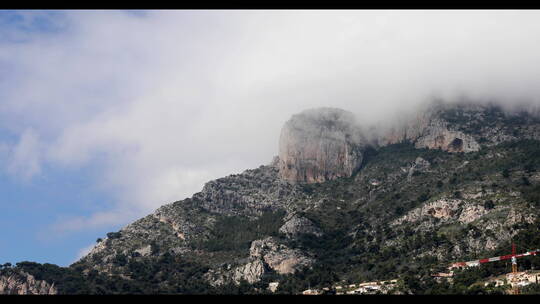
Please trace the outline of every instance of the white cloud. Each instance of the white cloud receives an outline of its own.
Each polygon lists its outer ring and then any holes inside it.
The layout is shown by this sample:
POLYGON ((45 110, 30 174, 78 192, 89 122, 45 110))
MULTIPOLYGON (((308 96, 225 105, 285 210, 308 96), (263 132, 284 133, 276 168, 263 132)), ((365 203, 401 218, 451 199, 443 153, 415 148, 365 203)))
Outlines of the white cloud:
POLYGON ((187 197, 200 190, 206 181, 267 163, 276 155, 279 132, 282 124, 294 113, 316 106, 340 107, 354 112, 368 124, 413 106, 432 95, 451 96, 464 92, 474 97, 516 99, 540 97, 538 88, 540 53, 540 12, 496 11, 152 11, 142 16, 113 11, 65 12, 66 18, 58 22, 64 31, 48 35, 27 35, 25 43, 4 43, 0 45, 0 66, 10 71, 10 77, 0 77, 0 126, 19 136, 19 142, 11 148, 8 169, 28 178, 41 172, 42 164, 67 167, 90 166, 98 162, 104 169, 96 185, 116 198, 109 211, 60 221, 54 229, 73 230, 125 222, 151 211, 162 204, 187 197))
POLYGON ((73 263, 79 260, 83 257, 87 255, 95 246, 95 244, 92 244, 90 245, 80 249, 77 254, 76 259, 75 259, 71 262, 73 263))
POLYGON ((7 171, 11 174, 26 180, 30 179, 33 176, 41 172, 41 149, 38 136, 35 131, 31 129, 27 129, 22 134, 17 144, 15 144, 9 154, 9 158, 7 164, 7 171))

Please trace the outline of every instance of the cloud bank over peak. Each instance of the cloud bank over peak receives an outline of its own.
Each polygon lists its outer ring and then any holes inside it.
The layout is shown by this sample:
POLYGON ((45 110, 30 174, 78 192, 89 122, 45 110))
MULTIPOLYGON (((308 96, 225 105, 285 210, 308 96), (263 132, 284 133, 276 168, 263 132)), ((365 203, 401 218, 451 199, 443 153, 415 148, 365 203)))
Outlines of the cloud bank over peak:
POLYGON ((511 103, 526 100, 537 102, 540 90, 537 84, 540 77, 540 11, 333 11, 151 11, 138 13, 118 11, 9 12, 10 18, 4 17, 0 45, 0 126, 8 136, 0 145, 3 169, 16 178, 29 179, 47 173, 44 166, 64 168, 97 167, 101 171, 94 185, 114 198, 111 208, 83 217, 68 218, 54 225, 57 231, 73 231, 114 224, 123 224, 164 204, 190 196, 209 180, 268 163, 277 152, 280 127, 294 114, 314 107, 335 107, 351 111, 365 124, 379 122, 402 110, 413 108, 434 95, 448 100, 464 94, 474 99, 496 99, 511 103))

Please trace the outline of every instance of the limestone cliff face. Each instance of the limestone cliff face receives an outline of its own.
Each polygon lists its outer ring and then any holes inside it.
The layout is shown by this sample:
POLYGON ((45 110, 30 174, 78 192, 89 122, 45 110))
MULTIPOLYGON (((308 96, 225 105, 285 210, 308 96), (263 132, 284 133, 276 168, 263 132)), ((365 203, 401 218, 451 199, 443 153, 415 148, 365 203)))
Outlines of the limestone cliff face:
POLYGON ((464 102, 460 103, 432 103, 417 111, 414 116, 396 117, 399 122, 389 124, 387 120, 380 126, 362 130, 351 112, 332 108, 320 108, 305 111, 292 117, 282 128, 279 144, 279 156, 271 164, 278 168, 281 179, 291 182, 304 183, 318 183, 342 177, 349 177, 358 169, 364 160, 363 153, 368 145, 377 148, 393 144, 407 142, 411 143, 417 148, 438 149, 452 153, 461 152, 467 153, 478 151, 483 147, 493 146, 506 141, 521 139, 540 139, 540 117, 537 110, 510 111, 494 104, 478 104, 464 102))
MULTIPOLYGON (((305 111, 292 117, 282 128, 279 144, 279 157, 273 162, 279 170, 281 178, 290 182, 309 183, 318 183, 341 177, 349 177, 359 168, 363 160, 363 151, 367 145, 382 146, 404 142, 411 142, 418 148, 439 149, 450 152, 472 152, 480 150, 478 139, 483 136, 475 136, 463 130, 463 126, 454 124, 443 115, 453 109, 454 105, 441 105, 433 104, 413 117, 386 130, 372 130, 365 134, 356 122, 353 114, 343 110, 331 108, 320 108, 305 111), (367 140, 368 137, 375 140, 367 140)), ((476 117, 467 117, 466 121, 470 123, 482 118, 482 114, 487 108, 477 107, 472 109, 466 108, 464 112, 480 115, 476 117)))
POLYGON ((349 177, 358 169, 362 162, 362 148, 366 143, 352 113, 343 110, 331 108, 320 108, 305 111, 292 117, 282 128, 279 145, 279 159, 278 166, 281 178, 291 182, 312 183, 322 182, 341 177, 349 177))

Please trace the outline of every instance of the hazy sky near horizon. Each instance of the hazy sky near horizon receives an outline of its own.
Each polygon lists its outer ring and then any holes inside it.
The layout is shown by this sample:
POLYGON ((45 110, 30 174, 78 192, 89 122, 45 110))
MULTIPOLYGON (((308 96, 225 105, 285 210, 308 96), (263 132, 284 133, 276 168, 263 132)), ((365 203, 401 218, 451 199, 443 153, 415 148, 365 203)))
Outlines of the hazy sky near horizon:
POLYGON ((352 111, 365 125, 386 120, 435 96, 451 100, 464 94, 474 99, 497 99, 508 105, 526 100, 538 102, 540 94, 540 11, 375 11, 315 10, 311 11, 199 10, 169 11, 0 11, 0 191, 4 194, 0 198, 0 263, 30 260, 68 265, 94 244, 95 239, 153 211, 161 205, 188 197, 200 190, 206 181, 269 163, 277 153, 280 128, 291 115, 308 108, 327 106, 352 111))

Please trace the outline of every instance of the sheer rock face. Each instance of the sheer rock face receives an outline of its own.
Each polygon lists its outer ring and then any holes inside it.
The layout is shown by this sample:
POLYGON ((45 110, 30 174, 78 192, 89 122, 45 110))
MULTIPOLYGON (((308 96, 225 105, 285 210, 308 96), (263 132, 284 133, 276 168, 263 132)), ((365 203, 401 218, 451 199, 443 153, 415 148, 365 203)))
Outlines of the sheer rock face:
POLYGON ((359 168, 362 162, 362 151, 365 141, 360 129, 356 124, 353 114, 344 110, 329 108, 320 108, 305 111, 292 117, 282 128, 279 145, 279 159, 278 166, 281 178, 290 182, 311 183, 317 183, 341 177, 349 177, 359 168))

